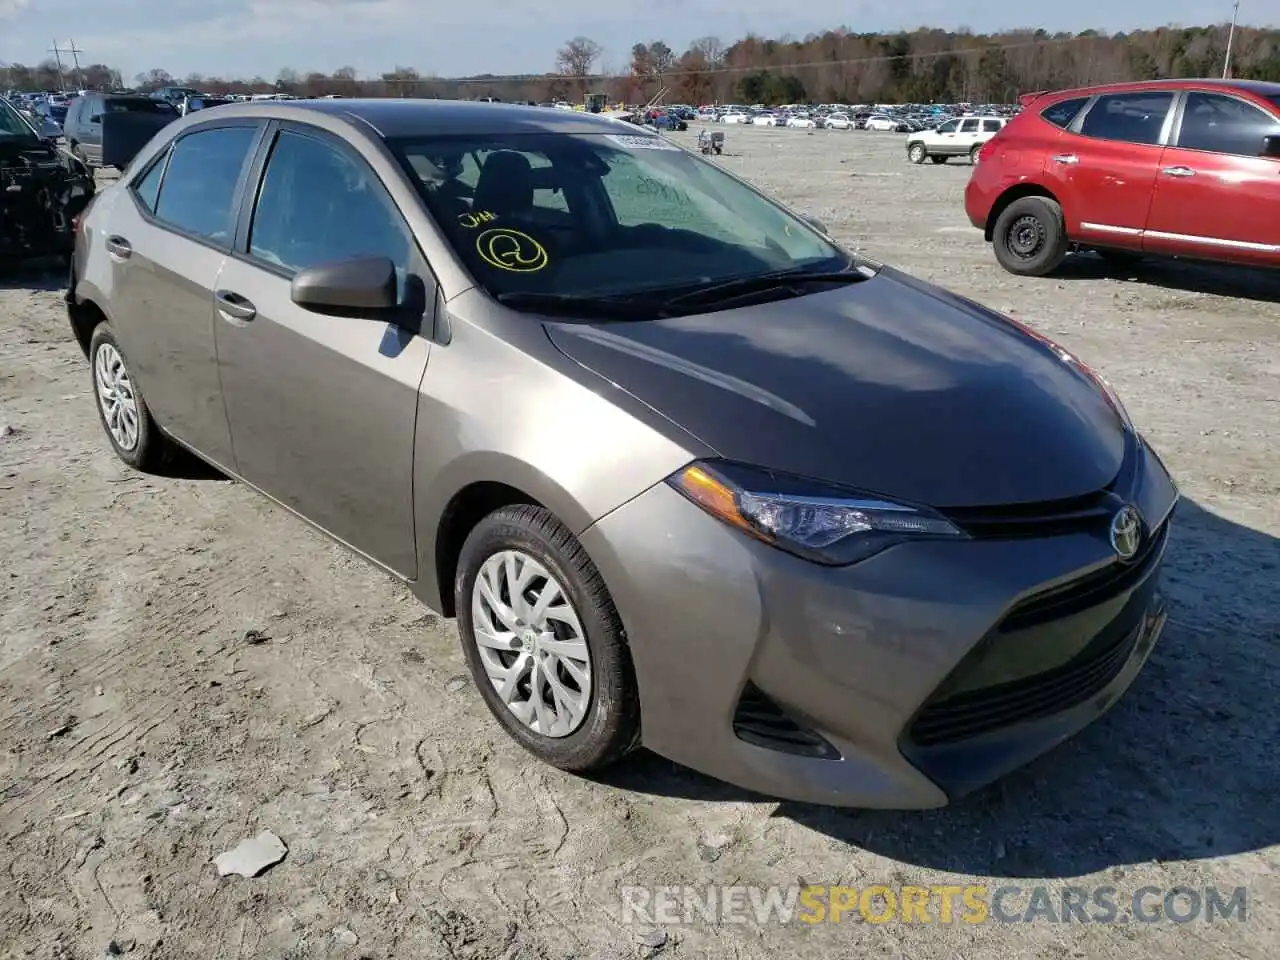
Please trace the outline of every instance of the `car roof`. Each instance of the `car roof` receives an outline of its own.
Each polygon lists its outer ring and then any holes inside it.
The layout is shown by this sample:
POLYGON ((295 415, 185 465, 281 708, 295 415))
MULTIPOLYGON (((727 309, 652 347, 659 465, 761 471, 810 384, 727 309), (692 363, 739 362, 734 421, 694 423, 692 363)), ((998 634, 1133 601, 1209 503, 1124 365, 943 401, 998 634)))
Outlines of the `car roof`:
MULTIPOLYGON (((620 121, 588 113, 514 104, 404 98, 400 99, 330 99, 242 102, 226 106, 219 116, 264 116, 305 121, 307 112, 365 125, 384 139, 427 136, 435 134, 570 133, 617 133, 620 121)), ((636 135, 652 135, 636 127, 636 135)))
POLYGON ((1037 100, 1053 97, 1091 95, 1102 93, 1127 92, 1141 92, 1151 90, 1205 89, 1238 90, 1269 98, 1280 96, 1280 83, 1271 82, 1214 78, 1184 78, 1176 79, 1126 82, 1086 86, 1049 92, 1037 100))

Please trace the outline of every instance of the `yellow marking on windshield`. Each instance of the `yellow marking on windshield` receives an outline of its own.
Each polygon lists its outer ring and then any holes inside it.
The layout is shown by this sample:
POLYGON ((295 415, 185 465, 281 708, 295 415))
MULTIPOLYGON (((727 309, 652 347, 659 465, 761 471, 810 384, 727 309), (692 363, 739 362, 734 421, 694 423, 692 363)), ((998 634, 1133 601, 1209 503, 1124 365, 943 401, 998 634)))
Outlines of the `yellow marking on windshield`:
POLYGON ((549 257, 544 247, 537 241, 523 232, 508 228, 494 228, 485 231, 477 237, 476 251, 487 264, 501 270, 520 273, 530 273, 540 271, 548 265, 549 257))

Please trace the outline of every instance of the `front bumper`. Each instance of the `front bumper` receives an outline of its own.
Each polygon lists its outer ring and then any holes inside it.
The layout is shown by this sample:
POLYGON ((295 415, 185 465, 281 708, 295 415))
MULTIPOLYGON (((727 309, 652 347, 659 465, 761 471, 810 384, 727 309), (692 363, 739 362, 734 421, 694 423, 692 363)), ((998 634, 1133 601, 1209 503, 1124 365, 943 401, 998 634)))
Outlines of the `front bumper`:
POLYGON ((661 483, 599 521, 580 538, 608 583, 629 637, 640 690, 644 744, 657 753, 712 776, 773 797, 832 805, 904 809, 939 807, 1042 754, 1097 719, 1128 687, 1155 646, 1166 616, 1157 583, 1177 491, 1155 454, 1139 443, 1128 498, 1138 506, 1152 531, 1145 550, 1131 565, 1118 563, 1104 527, 1049 536, 918 542, 896 547, 848 568, 821 567, 741 536, 661 483))

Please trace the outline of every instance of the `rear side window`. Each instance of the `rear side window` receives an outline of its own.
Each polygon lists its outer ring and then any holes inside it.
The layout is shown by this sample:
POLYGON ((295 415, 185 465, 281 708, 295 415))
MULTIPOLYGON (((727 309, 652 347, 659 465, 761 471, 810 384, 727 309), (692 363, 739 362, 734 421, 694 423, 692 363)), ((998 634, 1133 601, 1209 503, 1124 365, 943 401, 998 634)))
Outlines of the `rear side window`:
POLYGON ((1230 96, 1193 92, 1188 94, 1178 139, 1178 147, 1242 156, 1260 156, 1264 138, 1270 135, 1280 135, 1280 121, 1257 107, 1230 96))
POLYGON ((156 210, 156 204, 168 151, 165 151, 151 166, 149 170, 133 185, 133 192, 148 211, 154 214, 156 210))
POLYGON ((171 149, 169 160, 154 212, 159 220, 184 232, 222 244, 229 243, 235 190, 243 166, 257 135, 257 128, 252 126, 236 126, 194 132, 179 139, 171 149))
POLYGON ((1088 101, 1088 96, 1061 101, 1048 107, 1041 112, 1042 118, 1054 125, 1065 129, 1073 122, 1088 101))
POLYGON ((983 132, 993 133, 998 132, 1001 128, 1001 123, 997 120, 984 120, 982 124, 983 132))
POLYGON ((1158 144, 1162 127, 1174 98, 1172 92, 1143 92, 1100 96, 1085 116, 1080 132, 1086 136, 1109 140, 1151 145, 1158 144))

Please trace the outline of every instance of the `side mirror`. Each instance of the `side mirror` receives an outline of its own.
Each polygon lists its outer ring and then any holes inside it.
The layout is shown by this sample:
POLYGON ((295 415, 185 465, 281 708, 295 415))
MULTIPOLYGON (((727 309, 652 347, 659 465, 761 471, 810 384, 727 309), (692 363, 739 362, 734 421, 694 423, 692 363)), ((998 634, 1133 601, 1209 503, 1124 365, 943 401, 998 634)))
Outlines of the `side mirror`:
POLYGON ((824 222, 815 217, 807 215, 802 215, 802 219, 817 231, 825 236, 829 235, 828 230, 824 222))
POLYGON ((291 283, 291 300, 299 306, 317 313, 351 316, 376 316, 397 306, 397 278, 395 266, 389 257, 357 257, 307 268, 296 274, 291 283))
POLYGON ((1280 135, 1268 135, 1263 138, 1262 149, 1260 155, 1264 157, 1280 159, 1280 135))

